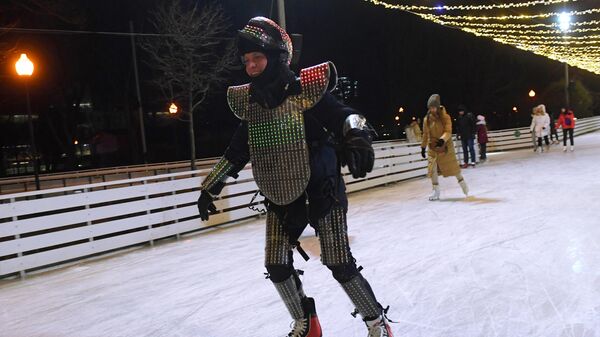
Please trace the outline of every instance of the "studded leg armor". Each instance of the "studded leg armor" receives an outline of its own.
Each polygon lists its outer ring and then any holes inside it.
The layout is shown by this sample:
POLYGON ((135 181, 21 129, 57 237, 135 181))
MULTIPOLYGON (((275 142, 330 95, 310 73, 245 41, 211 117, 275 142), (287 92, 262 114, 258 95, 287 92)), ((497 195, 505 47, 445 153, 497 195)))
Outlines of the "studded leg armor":
POLYGON ((306 297, 299 277, 293 266, 293 261, 292 248, 289 235, 285 230, 281 221, 275 212, 269 211, 267 214, 266 237, 265 256, 265 265, 276 288, 291 315, 295 319, 299 319, 304 317, 304 313, 301 300, 306 297))
POLYGON ((332 270, 334 277, 340 283, 354 305, 363 318, 373 318, 382 315, 382 307, 377 301, 371 287, 361 274, 356 266, 355 261, 350 250, 347 231, 346 211, 341 207, 334 207, 328 215, 318 221, 318 228, 320 239, 322 263, 332 270))

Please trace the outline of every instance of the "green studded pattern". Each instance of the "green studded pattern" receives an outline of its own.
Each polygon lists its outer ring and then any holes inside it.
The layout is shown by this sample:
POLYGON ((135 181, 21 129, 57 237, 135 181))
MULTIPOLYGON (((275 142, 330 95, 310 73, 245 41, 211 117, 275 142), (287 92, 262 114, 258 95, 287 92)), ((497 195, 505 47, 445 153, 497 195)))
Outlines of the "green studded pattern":
POLYGON ((310 171, 308 149, 305 138, 304 120, 303 112, 311 108, 321 99, 327 88, 329 81, 331 63, 325 63, 308 68, 302 70, 300 75, 302 90, 300 95, 288 97, 280 106, 274 109, 265 109, 255 103, 249 103, 249 84, 228 88, 228 101, 231 109, 239 118, 248 121, 249 135, 249 146, 253 172, 257 185, 269 200, 279 205, 289 204, 296 199, 304 192, 310 177, 310 171))

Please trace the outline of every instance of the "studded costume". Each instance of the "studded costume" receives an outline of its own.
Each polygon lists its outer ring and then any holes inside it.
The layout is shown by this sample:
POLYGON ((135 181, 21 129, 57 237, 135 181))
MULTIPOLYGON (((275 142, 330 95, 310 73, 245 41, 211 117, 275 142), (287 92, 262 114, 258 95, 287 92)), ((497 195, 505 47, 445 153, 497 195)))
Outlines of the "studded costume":
POLYGON ((368 336, 391 336, 383 311, 368 283, 360 273, 351 252, 348 239, 346 216, 348 203, 340 167, 346 163, 354 176, 365 176, 373 167, 373 155, 370 132, 366 130, 366 120, 353 109, 338 102, 329 92, 336 84, 335 66, 329 62, 303 69, 298 78, 288 69, 292 51, 287 33, 269 19, 258 17, 252 19, 239 33, 238 47, 241 54, 259 51, 267 56, 268 64, 263 73, 248 84, 229 87, 228 102, 231 109, 241 122, 224 156, 204 181, 198 205, 202 219, 208 219, 208 210, 214 210, 213 197, 219 193, 227 176, 234 177, 250 160, 255 181, 264 195, 267 208, 265 256, 265 265, 269 276, 294 321, 294 327, 288 336, 299 337, 321 337, 321 332, 313 299, 305 296, 298 274, 293 265, 293 249, 299 246, 298 239, 309 223, 319 234, 321 248, 321 262, 330 269, 360 313, 371 331, 370 322, 376 319, 382 321, 381 334, 372 333, 368 336))

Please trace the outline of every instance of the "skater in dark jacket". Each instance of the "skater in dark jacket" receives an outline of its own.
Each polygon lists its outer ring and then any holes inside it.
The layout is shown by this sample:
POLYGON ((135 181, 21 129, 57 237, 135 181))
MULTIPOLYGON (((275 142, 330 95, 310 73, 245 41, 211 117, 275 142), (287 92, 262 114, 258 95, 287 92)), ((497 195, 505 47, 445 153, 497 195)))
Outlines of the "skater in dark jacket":
POLYGON ((354 305, 366 324, 369 337, 393 336, 383 308, 379 303, 367 280, 363 277, 350 250, 346 218, 348 203, 340 170, 342 165, 347 165, 354 178, 363 177, 371 171, 374 163, 371 132, 364 117, 357 111, 338 102, 329 91, 336 83, 335 67, 329 62, 301 70, 299 78, 289 68, 292 52, 291 40, 283 29, 267 18, 255 17, 238 33, 238 49, 251 83, 228 88, 228 101, 231 109, 241 122, 225 154, 202 183, 198 206, 201 218, 207 220, 210 213, 217 211, 213 202, 224 187, 227 177, 236 178, 239 171, 250 161, 255 180, 265 199, 267 209, 266 230, 265 265, 270 279, 294 321, 289 337, 321 337, 322 333, 313 298, 307 297, 293 262, 293 249, 297 249, 307 259, 297 240, 309 223, 318 232, 321 248, 321 261, 332 273, 354 305))
POLYGON ((475 122, 472 113, 466 111, 466 107, 461 104, 458 108, 459 115, 457 119, 457 137, 461 140, 463 152, 464 165, 463 163, 462 168, 467 168, 469 165, 474 166, 476 161, 475 154, 474 141, 476 130, 475 122))

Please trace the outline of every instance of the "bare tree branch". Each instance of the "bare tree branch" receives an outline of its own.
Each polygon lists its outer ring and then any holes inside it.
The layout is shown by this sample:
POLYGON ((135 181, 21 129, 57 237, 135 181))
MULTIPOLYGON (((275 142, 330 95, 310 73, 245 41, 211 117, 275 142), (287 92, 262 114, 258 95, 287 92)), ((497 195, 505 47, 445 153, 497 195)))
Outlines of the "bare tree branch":
MULTIPOLYGON (((229 34, 228 30, 230 25, 221 7, 213 3, 208 4, 201 8, 194 4, 187 7, 182 0, 174 0, 162 3, 152 16, 152 24, 157 33, 168 34, 168 37, 149 39, 142 40, 142 48, 146 51, 148 58, 147 62, 152 68, 155 74, 154 83, 160 87, 163 93, 172 93, 170 99, 175 99, 186 103, 183 111, 189 115, 191 125, 193 121, 193 113, 202 106, 210 92, 226 80, 228 72, 234 68, 235 54, 234 40, 229 34)), ((195 167, 194 162, 195 156, 193 128, 189 130, 192 141, 192 167, 195 167)))

